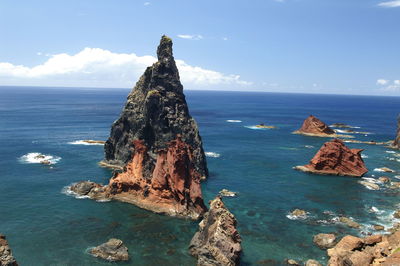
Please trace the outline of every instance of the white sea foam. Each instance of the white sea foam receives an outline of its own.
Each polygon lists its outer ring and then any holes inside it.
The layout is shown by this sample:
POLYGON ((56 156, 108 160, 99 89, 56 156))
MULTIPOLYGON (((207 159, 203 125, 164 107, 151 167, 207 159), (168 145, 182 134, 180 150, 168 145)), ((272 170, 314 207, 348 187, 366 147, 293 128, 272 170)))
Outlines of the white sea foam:
POLYGON ((380 168, 376 168, 372 171, 379 172, 386 172, 380 168))
POLYGON ((23 163, 27 163, 31 164, 36 163, 42 163, 46 161, 50 162, 50 164, 55 164, 61 160, 61 157, 49 155, 42 154, 37 152, 33 152, 24 155, 19 158, 19 161, 23 163))
POLYGON ((400 179, 400 175, 395 175, 394 178, 399 179, 400 179))
POLYGON ((291 220, 304 220, 308 218, 310 213, 308 212, 306 212, 306 215, 293 215, 290 213, 287 214, 286 217, 291 220))
POLYGON ((388 150, 384 151, 387 153, 393 154, 397 153, 394 151, 388 150))
POLYGON ((254 130, 266 130, 269 129, 264 127, 250 126, 245 126, 243 127, 248 128, 254 130))
POLYGON ((369 156, 365 154, 361 154, 361 158, 369 158, 369 156))
POLYGON ((219 153, 213 152, 205 152, 205 155, 208 157, 217 158, 221 156, 219 153))
POLYGON ((303 147, 311 149, 316 147, 313 147, 315 146, 310 145, 306 145, 303 147))
POLYGON ((75 140, 77 141, 68 142, 68 144, 75 145, 98 145, 102 146, 105 144, 101 143, 92 143, 88 142, 85 140, 75 140))
POLYGON ((371 183, 377 184, 382 182, 380 182, 380 181, 374 178, 368 177, 362 177, 362 179, 363 179, 371 183))
POLYGON ((240 123, 243 121, 239 120, 226 120, 226 122, 233 123, 240 123))
POLYGON ((75 192, 71 190, 71 187, 75 184, 77 183, 73 183, 73 184, 64 187, 61 192, 62 193, 69 196, 72 196, 78 199, 86 199, 90 197, 86 195, 80 195, 75 192))

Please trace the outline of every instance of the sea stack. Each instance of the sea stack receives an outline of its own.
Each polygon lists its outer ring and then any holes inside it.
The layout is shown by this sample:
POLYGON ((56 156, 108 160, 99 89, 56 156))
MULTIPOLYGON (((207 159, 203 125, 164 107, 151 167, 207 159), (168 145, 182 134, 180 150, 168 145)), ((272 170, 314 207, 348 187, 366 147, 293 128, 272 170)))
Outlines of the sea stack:
POLYGON ((210 201, 210 208, 199 225, 199 229, 194 236, 191 241, 189 248, 190 253, 198 259, 197 265, 226 265, 228 266, 239 265, 241 250, 241 238, 237 230, 237 222, 233 214, 227 209, 222 201, 221 197, 217 196, 214 200, 210 201))
POLYGON ((398 117, 397 126, 397 130, 396 137, 393 143, 393 147, 396 148, 400 149, 400 114, 398 117))
POLYGON ((298 134, 306 135, 308 136, 329 137, 334 137, 335 135, 335 131, 322 121, 312 115, 311 115, 305 120, 304 120, 303 124, 299 130, 293 132, 293 133, 298 134))
POLYGON ((350 149, 344 144, 342 140, 336 139, 325 143, 316 154, 312 159, 309 164, 302 166, 296 166, 295 169, 306 172, 315 173, 315 174, 332 175, 347 176, 360 177, 367 173, 368 171, 361 156, 362 149, 350 149))
POLYGON ((114 172, 109 184, 103 187, 86 181, 70 186, 70 190, 75 194, 88 196, 96 200, 112 199, 127 202, 152 211, 173 216, 196 219, 200 218, 207 210, 202 197, 200 181, 207 178, 208 172, 201 139, 196 122, 190 115, 172 52, 172 40, 166 36, 162 36, 157 52, 158 61, 146 69, 134 88, 128 96, 126 104, 119 119, 113 123, 110 136, 105 145, 105 159, 102 164, 119 169, 114 172))
POLYGON ((206 179, 208 175, 206 160, 198 127, 194 119, 190 116, 179 75, 173 55, 172 46, 172 40, 166 36, 162 36, 157 52, 158 61, 146 69, 144 73, 128 96, 126 104, 119 118, 112 124, 110 136, 105 144, 105 158, 102 164, 108 166, 121 169, 133 158, 136 151, 134 141, 140 140, 147 150, 143 164, 144 178, 151 178, 151 173, 155 166, 160 151, 166 151, 170 142, 176 140, 178 136, 191 150, 191 160, 194 168, 202 179, 206 179))

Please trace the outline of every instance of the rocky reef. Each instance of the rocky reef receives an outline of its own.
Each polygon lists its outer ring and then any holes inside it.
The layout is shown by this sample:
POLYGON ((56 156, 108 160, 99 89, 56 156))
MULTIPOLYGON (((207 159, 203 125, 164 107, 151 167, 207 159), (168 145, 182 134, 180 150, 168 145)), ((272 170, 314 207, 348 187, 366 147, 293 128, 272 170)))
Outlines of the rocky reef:
POLYGON ((13 256, 13 255, 5 236, 1 234, 0 235, 0 265, 3 266, 18 266, 18 264, 13 256))
POLYGON ((235 265, 239 265, 239 261, 241 253, 241 238, 236 228, 237 224, 236 220, 233 214, 227 209, 222 201, 221 197, 217 196, 214 200, 210 201, 210 208, 199 225, 199 229, 192 239, 189 247, 190 253, 198 259, 197 265, 205 266, 218 265, 225 265, 230 266, 235 265))
POLYGON ((335 136, 335 131, 322 121, 312 115, 310 115, 303 123, 300 129, 292 133, 306 135, 310 136, 329 137, 335 136))
POLYGON ((126 104, 119 118, 112 124, 110 136, 105 144, 105 158, 101 165, 122 169, 129 162, 136 152, 134 140, 141 140, 147 148, 147 154, 144 161, 143 169, 145 178, 151 178, 151 173, 155 166, 160 151, 167 149, 170 142, 177 139, 177 135, 191 148, 193 165, 196 171, 202 179, 207 178, 208 174, 205 155, 203 150, 201 137, 195 120, 190 116, 179 75, 172 52, 172 40, 166 36, 162 36, 157 52, 158 61, 146 69, 144 73, 128 96, 126 104))
POLYGON ((361 156, 362 149, 349 149, 342 141, 338 139, 333 140, 325 143, 307 165, 293 167, 298 170, 311 173, 327 175, 352 176, 356 177, 360 177, 367 173, 368 171, 361 156))
POLYGON ((129 257, 128 248, 124 245, 122 241, 118 239, 112 238, 107 241, 107 242, 100 245, 89 250, 89 253, 95 257, 97 257, 111 262, 118 261, 128 261, 129 257))
POLYGON ((330 266, 352 265, 356 266, 375 265, 400 265, 400 230, 389 235, 375 235, 362 238, 349 235, 344 237, 332 248, 327 250, 328 255, 330 258, 328 264, 330 266))
POLYGON ((90 182, 81 182, 71 186, 70 190, 76 194, 98 200, 113 199, 131 203, 148 210, 173 216, 197 219, 203 215, 207 209, 203 202, 200 181, 206 178, 208 174, 201 138, 196 123, 189 113, 176 65, 172 53, 172 40, 164 35, 157 50, 158 61, 146 70, 130 94, 120 117, 112 126, 110 137, 105 144, 105 158, 103 165, 118 168, 114 173, 107 186, 103 186, 90 182))
POLYGON ((397 125, 397 130, 396 137, 393 143, 393 147, 395 148, 399 148, 400 150, 400 116, 399 114, 397 125))

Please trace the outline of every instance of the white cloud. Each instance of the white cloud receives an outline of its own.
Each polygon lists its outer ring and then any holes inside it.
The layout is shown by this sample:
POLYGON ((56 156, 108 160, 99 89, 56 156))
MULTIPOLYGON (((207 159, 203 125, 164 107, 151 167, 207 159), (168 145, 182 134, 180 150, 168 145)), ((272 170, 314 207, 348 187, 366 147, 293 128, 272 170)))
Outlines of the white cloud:
POLYGON ((378 6, 385 7, 393 8, 394 7, 400 7, 400 0, 395 0, 393 1, 387 1, 379 3, 378 6))
POLYGON ((227 41, 228 41, 228 37, 223 37, 222 40, 227 41))
POLYGON ((376 83, 378 85, 385 85, 390 81, 388 80, 382 79, 378 79, 376 83))
POLYGON ((400 92, 400 80, 394 80, 391 84, 389 80, 381 79, 380 78, 377 82, 377 85, 385 86, 380 88, 381 91, 390 92, 400 92))
MULTIPOLYGON (((98 48, 86 48, 81 51, 73 55, 64 53, 52 55, 42 64, 31 67, 20 65, 16 65, 6 62, 0 62, 0 85, 21 85, 44 86, 71 86, 94 87, 132 87, 134 83, 144 71, 146 67, 154 63, 157 59, 152 56, 137 56, 136 54, 116 53, 98 48)), ((220 72, 190 65, 181 60, 176 60, 177 66, 180 72, 182 82, 189 87, 198 87, 218 85, 238 85, 240 86, 253 84, 251 82, 243 81, 239 75, 226 75, 220 72)))
POLYGON ((180 34, 176 36, 183 39, 198 40, 204 39, 203 38, 203 36, 201 35, 196 34, 196 35, 183 34, 180 34))
POLYGON ((149 2, 144 2, 144 6, 148 6, 152 3, 149 2))

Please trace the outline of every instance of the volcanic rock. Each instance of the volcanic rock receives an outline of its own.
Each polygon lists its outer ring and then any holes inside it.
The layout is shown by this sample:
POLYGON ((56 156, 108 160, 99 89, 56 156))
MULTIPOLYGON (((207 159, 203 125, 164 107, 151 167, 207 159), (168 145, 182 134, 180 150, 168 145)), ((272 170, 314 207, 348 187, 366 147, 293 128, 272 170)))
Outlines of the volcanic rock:
POLYGON ((194 236, 191 241, 189 248, 190 253, 198 259, 197 265, 225 265, 230 266, 235 265, 239 265, 239 261, 241 253, 241 238, 236 228, 237 222, 234 216, 225 206, 220 197, 216 197, 214 200, 210 201, 210 209, 204 216, 203 220, 199 224, 199 229, 194 236))
POLYGON ((321 233, 319 234, 318 234, 313 237, 313 241, 316 245, 322 249, 326 249, 331 248, 335 245, 335 242, 336 238, 334 234, 327 234, 321 233))
POLYGON ((298 130, 293 133, 312 136, 329 137, 335 136, 335 131, 332 129, 326 124, 317 118, 312 115, 310 115, 303 123, 302 127, 298 130))
POLYGON ((198 127, 194 119, 190 116, 179 75, 172 52, 172 40, 166 36, 162 36, 157 52, 158 61, 146 69, 144 73, 128 96, 126 104, 119 118, 112 124, 110 136, 105 144, 105 158, 102 164, 119 168, 124 167, 133 157, 136 152, 134 142, 140 139, 147 148, 146 157, 143 163, 143 174, 145 178, 151 178, 151 173, 156 164, 157 157, 161 150, 166 150, 170 142, 177 139, 178 135, 192 150, 192 163, 194 168, 203 180, 208 177, 206 160, 198 127))
POLYGON ((89 250, 89 253, 96 257, 109 261, 128 261, 129 259, 128 248, 124 245, 122 241, 118 239, 113 238, 108 240, 108 242, 102 244, 89 250))
POLYGON ((354 266, 377 265, 400 265, 400 232, 397 231, 389 235, 375 235, 364 238, 360 238, 349 235, 342 238, 335 247, 328 249, 327 253, 330 258, 328 264, 330 266, 354 265, 354 266))
POLYGON ((361 156, 362 149, 350 149, 344 145, 343 141, 337 139, 325 143, 320 149, 310 162, 309 164, 302 166, 297 166, 294 168, 301 171, 319 174, 360 177, 368 172, 368 171, 361 156))
MULTIPOLYGON (((103 187, 101 192, 109 198, 130 203, 154 212, 180 217, 198 219, 208 210, 203 202, 200 181, 208 176, 205 156, 197 125, 194 119, 190 116, 179 75, 172 52, 172 40, 164 35, 157 50, 158 61, 146 70, 128 96, 126 104, 119 119, 114 122, 112 126, 110 136, 105 144, 105 159, 100 165, 118 169, 110 180, 108 185, 103 187)), ((96 190, 101 190, 99 186, 95 186, 96 190)), ((91 188, 87 195, 90 197, 91 188)), ((86 184, 86 186, 93 186, 93 184, 86 184)))
POLYGON ((99 200, 107 200, 111 197, 110 196, 107 190, 107 187, 90 181, 81 181, 70 186, 69 189, 71 191, 75 194, 79 196, 86 196, 92 199, 99 200))
POLYGON ((397 125, 397 130, 396 137, 393 143, 393 147, 396 148, 400 148, 400 116, 399 114, 397 125))
POLYGON ((0 265, 3 266, 18 266, 18 264, 13 256, 13 255, 5 236, 1 234, 0 235, 0 265))

